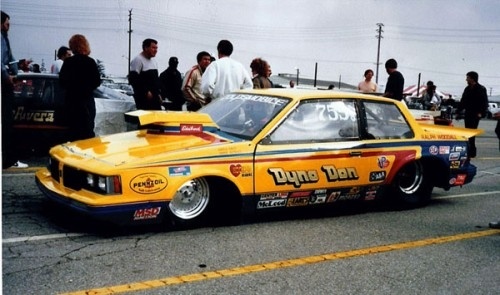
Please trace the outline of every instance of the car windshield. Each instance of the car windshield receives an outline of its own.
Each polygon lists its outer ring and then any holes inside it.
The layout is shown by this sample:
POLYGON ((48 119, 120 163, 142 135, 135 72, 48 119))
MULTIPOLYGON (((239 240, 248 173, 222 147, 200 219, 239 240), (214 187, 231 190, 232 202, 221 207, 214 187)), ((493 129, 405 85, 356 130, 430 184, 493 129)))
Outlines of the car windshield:
POLYGON ((285 98, 255 94, 244 94, 232 93, 215 100, 198 112, 209 114, 215 123, 217 123, 221 130, 239 137, 247 139, 253 138, 263 128, 285 107, 289 100, 285 98))

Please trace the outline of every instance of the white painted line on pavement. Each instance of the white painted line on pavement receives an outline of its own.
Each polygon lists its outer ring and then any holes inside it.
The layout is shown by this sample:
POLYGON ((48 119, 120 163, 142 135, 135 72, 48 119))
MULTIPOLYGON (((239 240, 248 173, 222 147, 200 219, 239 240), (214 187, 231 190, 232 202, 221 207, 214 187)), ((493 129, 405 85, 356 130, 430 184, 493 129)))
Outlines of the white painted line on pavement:
POLYGON ((473 193, 469 193, 454 195, 445 196, 437 197, 432 197, 432 199, 448 199, 459 198, 475 196, 493 195, 497 195, 500 194, 500 191, 493 191, 489 192, 485 192, 473 193))
POLYGON ((18 237, 14 238, 2 239, 2 244, 7 244, 11 243, 24 242, 36 241, 54 239, 85 236, 85 234, 77 233, 66 233, 64 234, 53 234, 36 236, 18 237))

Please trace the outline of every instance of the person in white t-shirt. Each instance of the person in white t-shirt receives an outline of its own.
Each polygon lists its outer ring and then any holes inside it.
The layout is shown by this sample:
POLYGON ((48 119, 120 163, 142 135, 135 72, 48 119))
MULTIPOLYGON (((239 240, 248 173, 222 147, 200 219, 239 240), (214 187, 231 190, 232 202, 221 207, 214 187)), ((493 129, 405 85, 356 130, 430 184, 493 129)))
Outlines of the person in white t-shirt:
POLYGON ((366 93, 377 92, 377 88, 378 88, 377 84, 371 81, 372 78, 374 74, 372 70, 371 69, 367 69, 364 74, 365 79, 358 84, 358 90, 364 93, 366 93))
POLYGON ((64 61, 66 58, 72 56, 72 52, 69 48, 65 46, 61 46, 58 50, 57 55, 58 59, 54 61, 51 67, 51 73, 54 74, 59 74, 60 71, 64 61))
POLYGON ((204 95, 210 99, 213 100, 223 96, 228 93, 241 89, 253 89, 253 84, 252 79, 249 73, 241 63, 235 60, 230 57, 233 51, 233 46, 231 42, 227 40, 222 40, 217 44, 218 55, 219 59, 211 63, 207 68, 202 77, 201 90, 204 95))

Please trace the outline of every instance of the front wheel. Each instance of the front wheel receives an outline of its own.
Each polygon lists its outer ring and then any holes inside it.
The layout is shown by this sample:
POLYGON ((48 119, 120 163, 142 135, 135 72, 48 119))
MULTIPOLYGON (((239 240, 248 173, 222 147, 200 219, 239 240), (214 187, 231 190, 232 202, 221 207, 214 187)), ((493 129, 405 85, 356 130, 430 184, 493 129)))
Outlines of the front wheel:
POLYGON ((173 223, 178 226, 192 226, 201 224, 207 217, 209 213, 210 195, 210 190, 208 182, 205 178, 196 178, 198 179, 193 179, 186 182, 178 189, 173 198, 169 204, 169 208, 172 218, 173 223))
POLYGON ((393 189, 395 196, 397 202, 404 207, 411 208, 423 206, 428 204, 430 200, 433 188, 433 187, 430 181, 430 176, 424 173, 425 169, 424 165, 421 162, 417 161, 405 165, 397 174, 393 183, 393 189))

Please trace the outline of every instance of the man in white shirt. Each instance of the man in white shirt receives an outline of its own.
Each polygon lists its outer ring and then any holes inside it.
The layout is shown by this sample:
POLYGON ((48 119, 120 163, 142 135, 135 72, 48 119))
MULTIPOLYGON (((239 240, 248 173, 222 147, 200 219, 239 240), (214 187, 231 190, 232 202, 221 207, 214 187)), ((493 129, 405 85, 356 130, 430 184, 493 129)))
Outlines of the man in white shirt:
POLYGON ((54 74, 59 74, 60 71, 64 61, 65 58, 72 56, 72 52, 69 48, 65 46, 61 46, 58 50, 57 55, 58 59, 54 61, 51 67, 51 73, 54 74))
POLYGON ((252 89, 253 87, 252 79, 246 69, 241 63, 230 58, 233 51, 233 46, 229 40, 221 40, 217 47, 219 59, 211 63, 207 68, 202 77, 201 89, 203 94, 212 100, 221 97, 226 94, 241 89, 252 89))

